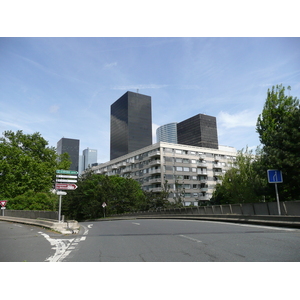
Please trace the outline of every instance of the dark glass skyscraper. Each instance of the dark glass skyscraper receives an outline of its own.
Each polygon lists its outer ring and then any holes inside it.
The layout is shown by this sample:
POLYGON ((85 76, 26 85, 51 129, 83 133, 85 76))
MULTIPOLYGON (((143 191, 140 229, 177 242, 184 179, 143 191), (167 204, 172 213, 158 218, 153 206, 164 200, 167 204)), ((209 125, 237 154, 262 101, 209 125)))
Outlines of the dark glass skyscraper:
POLYGON ((206 115, 202 114, 198 114, 177 124, 177 132, 178 144, 188 145, 200 147, 204 147, 209 148, 218 149, 218 139, 217 130, 216 117, 206 115))
POLYGON ((131 92, 128 91, 115 102, 111 106, 111 117, 110 140, 110 160, 143 148, 152 144, 152 120, 151 101, 151 97, 137 93, 131 92))
POLYGON ((72 163, 70 167, 70 170, 77 171, 79 171, 79 167, 78 169, 79 163, 79 140, 75 139, 63 138, 57 142, 57 152, 59 155, 64 153, 68 153, 70 156, 71 161, 72 163))

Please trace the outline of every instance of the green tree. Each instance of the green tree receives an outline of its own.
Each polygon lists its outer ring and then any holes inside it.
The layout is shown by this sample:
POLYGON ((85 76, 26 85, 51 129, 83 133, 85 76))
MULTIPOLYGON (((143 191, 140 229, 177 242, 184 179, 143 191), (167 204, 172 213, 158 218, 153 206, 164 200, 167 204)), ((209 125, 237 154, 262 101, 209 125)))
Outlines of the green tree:
MULTIPOLYGON (((48 143, 39 133, 29 134, 25 134, 20 130, 15 133, 11 131, 5 131, 0 139, 0 197, 5 198, 12 198, 25 193, 28 191, 39 192, 49 192, 53 185, 55 178, 55 171, 59 165, 58 158, 54 147, 48 147, 48 143)), ((63 156, 62 158, 63 166, 66 166, 67 157, 63 156)))
MULTIPOLYGON (((262 145, 261 160, 263 176, 267 176, 267 169, 278 169, 282 171, 283 175, 283 184, 278 185, 281 200, 298 200, 300 192, 299 184, 300 170, 300 158, 299 154, 300 148, 300 113, 299 100, 295 97, 286 94, 286 88, 279 84, 268 90, 267 97, 262 113, 258 117, 256 129, 259 135, 260 141, 262 145)), ((290 94, 291 87, 287 88, 290 94)))
POLYGON ((7 204, 7 208, 9 209, 16 210, 38 210, 53 211, 56 209, 57 201, 57 196, 53 194, 40 192, 37 193, 33 191, 27 191, 27 192, 14 198, 9 200, 7 204))
POLYGON ((246 148, 246 150, 242 149, 242 150, 238 152, 236 159, 236 164, 230 169, 226 172, 222 179, 222 184, 217 184, 213 193, 212 202, 220 204, 231 203, 238 203, 257 202, 262 199, 259 192, 263 189, 265 183, 258 174, 254 166, 260 158, 256 155, 254 155, 253 151, 246 148))
POLYGON ((62 170, 69 170, 72 163, 71 160, 70 155, 66 152, 61 154, 60 154, 57 159, 57 169, 62 170))
POLYGON ((102 205, 104 201, 107 205, 106 208, 106 215, 133 211, 143 209, 146 204, 146 200, 138 182, 130 178, 125 178, 117 176, 108 176, 99 174, 95 174, 90 171, 79 177, 77 184, 78 188, 74 191, 69 191, 67 195, 63 197, 63 202, 62 209, 63 213, 69 217, 77 220, 92 219, 103 217, 103 210, 102 205))

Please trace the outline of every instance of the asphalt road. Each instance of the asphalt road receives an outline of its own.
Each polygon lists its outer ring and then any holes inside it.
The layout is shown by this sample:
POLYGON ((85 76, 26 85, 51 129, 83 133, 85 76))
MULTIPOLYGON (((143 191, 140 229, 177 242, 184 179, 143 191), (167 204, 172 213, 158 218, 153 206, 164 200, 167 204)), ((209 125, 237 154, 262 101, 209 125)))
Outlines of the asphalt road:
POLYGON ((222 262, 284 262, 289 261, 293 262, 300 261, 300 230, 262 226, 193 220, 158 220, 144 219, 142 220, 130 220, 87 222, 80 223, 82 229, 78 235, 61 235, 38 227, 0 222, 0 261, 31 261, 94 262, 222 262))

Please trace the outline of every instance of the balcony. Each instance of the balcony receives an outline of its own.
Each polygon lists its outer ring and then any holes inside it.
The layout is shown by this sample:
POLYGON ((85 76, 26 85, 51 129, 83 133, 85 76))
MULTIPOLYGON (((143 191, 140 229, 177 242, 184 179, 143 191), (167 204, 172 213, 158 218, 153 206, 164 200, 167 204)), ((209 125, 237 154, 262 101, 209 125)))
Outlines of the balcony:
POLYGON ((152 160, 154 161, 150 161, 149 164, 151 166, 156 165, 160 165, 161 163, 161 161, 159 160, 152 160))
POLYGON ((157 169, 149 170, 149 174, 156 174, 161 173, 161 169, 159 168, 157 169))
POLYGON ((213 168, 222 168, 222 167, 221 163, 214 163, 213 166, 213 168))
POLYGON ((159 187, 151 188, 151 186, 149 190, 153 192, 161 192, 162 191, 162 187, 159 187))
POLYGON ((199 167, 207 167, 207 164, 203 162, 198 162, 197 165, 199 167))
POLYGON ((207 175, 207 170, 204 170, 200 171, 202 170, 197 170, 197 174, 203 175, 207 175))
POLYGON ((202 201, 205 200, 209 200, 209 196, 207 195, 203 196, 199 196, 198 199, 198 200, 202 201))
POLYGON ((221 176, 224 174, 220 171, 215 171, 213 172, 214 176, 221 176))
POLYGON ((208 191, 208 187, 200 187, 200 191, 203 192, 207 192, 208 191))
POLYGON ((161 178, 151 178, 149 181, 149 183, 161 183, 161 178))
POLYGON ((151 157, 160 156, 160 151, 152 151, 148 153, 148 157, 151 157))

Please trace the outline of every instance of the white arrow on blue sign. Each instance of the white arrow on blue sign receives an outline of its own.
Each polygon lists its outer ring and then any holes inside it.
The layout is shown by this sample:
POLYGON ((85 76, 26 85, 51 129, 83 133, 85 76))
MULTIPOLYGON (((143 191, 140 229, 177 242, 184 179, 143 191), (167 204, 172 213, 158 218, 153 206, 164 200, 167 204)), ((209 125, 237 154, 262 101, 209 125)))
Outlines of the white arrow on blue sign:
POLYGON ((268 182, 271 183, 282 183, 283 181, 282 172, 279 170, 267 170, 268 178, 268 182))

